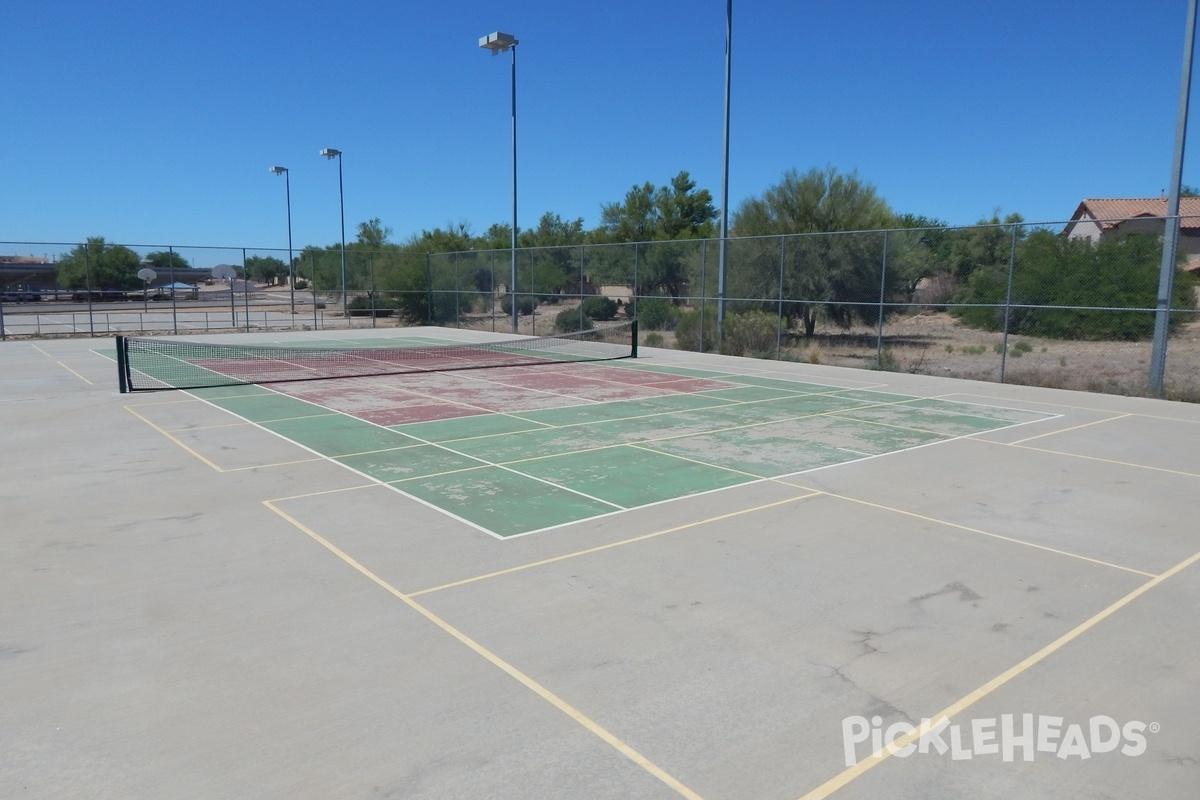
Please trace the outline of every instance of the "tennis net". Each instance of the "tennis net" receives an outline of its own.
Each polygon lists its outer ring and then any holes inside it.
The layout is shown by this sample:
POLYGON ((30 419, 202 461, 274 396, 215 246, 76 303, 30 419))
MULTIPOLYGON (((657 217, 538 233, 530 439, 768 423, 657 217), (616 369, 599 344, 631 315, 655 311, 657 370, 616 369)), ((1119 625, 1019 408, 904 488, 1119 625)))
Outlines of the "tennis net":
POLYGON ((117 356, 120 392, 202 388, 224 386, 518 366, 613 360, 637 356, 637 322, 633 320, 577 332, 546 337, 513 339, 499 342, 405 347, 240 345, 203 343, 163 338, 117 337, 117 356))

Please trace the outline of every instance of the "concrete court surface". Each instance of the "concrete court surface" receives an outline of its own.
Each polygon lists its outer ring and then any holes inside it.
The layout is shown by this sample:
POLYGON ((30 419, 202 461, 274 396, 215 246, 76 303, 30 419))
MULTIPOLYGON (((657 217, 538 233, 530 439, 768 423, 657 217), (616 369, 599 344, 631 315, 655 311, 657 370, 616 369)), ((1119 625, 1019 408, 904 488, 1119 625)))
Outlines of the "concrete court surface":
MULTIPOLYGON (((1200 788, 1200 530, 1193 504, 1200 485, 1200 407, 1176 403, 650 350, 647 363, 688 365, 1049 413, 1038 422, 656 505, 507 541, 496 540, 181 392, 119 395, 106 340, 0 342, 0 520, 0 798, 227 798, 875 798, 1188 798, 1200 788), (890 728, 897 755, 875 751, 890 728), (918 739, 923 718, 945 723, 918 739)), ((438 329, 440 339, 478 335, 438 329)))

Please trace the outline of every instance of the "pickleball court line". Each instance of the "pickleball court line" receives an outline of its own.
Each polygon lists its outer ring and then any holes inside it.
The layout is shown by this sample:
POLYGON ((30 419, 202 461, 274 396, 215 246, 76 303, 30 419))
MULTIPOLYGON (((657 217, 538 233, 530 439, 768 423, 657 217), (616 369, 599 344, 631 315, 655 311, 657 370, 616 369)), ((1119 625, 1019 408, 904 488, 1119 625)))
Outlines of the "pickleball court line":
MULTIPOLYGON (((1149 591, 1200 560, 1200 551, 1155 576, 1055 640, 940 711, 928 716, 929 720, 951 719, 1064 647, 1149 591)), ((822 800, 848 784, 918 738, 922 732, 919 726, 914 732, 897 738, 890 747, 885 746, 801 796, 800 800, 822 800)))
POLYGON ((952 528, 1036 549, 1105 567, 1136 574, 1145 577, 1154 577, 1156 574, 1134 568, 1018 538, 992 532, 918 513, 826 490, 819 490, 783 479, 775 479, 778 483, 795 488, 820 492, 832 498, 952 528))
POLYGON ((608 730, 531 677, 455 627, 423 605, 382 579, 335 545, 268 501, 263 504, 358 572, 401 601, 426 619, 520 683, 635 764, 682 796, 691 800, 702 800, 700 796, 608 730))

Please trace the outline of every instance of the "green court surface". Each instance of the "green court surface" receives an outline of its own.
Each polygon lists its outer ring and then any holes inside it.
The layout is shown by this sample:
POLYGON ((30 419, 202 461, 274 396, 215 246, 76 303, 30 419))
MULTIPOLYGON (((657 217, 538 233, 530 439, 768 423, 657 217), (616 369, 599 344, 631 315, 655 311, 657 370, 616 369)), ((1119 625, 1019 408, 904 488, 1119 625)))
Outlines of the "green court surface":
MULTIPOLYGON (((624 362, 618 366, 581 364, 555 368, 566 386, 556 406, 459 415, 453 395, 462 379, 450 377, 443 406, 448 418, 384 426, 337 408, 356 407, 367 394, 376 406, 389 403, 377 379, 311 383, 300 388, 237 387, 194 390, 197 396, 345 467, 500 538, 527 534, 621 511, 932 444, 1048 418, 1051 414, 780 379, 624 362), (700 379, 695 390, 592 403, 571 379, 586 378, 620 383, 622 374, 616 370, 700 379)), ((396 404, 405 402, 405 377, 384 381, 396 404)), ((421 376, 421 403, 439 402, 430 375, 421 376)), ((543 404, 553 388, 530 394, 543 404)), ((490 375, 482 381, 509 380, 505 375, 490 375)))

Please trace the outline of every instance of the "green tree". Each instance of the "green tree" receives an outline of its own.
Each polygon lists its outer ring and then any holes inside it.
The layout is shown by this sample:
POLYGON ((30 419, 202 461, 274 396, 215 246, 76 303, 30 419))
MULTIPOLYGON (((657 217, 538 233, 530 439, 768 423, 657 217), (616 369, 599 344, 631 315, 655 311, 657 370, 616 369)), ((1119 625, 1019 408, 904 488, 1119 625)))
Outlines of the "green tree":
MULTIPOLYGON (((761 197, 748 199, 734 212, 732 226, 738 237, 789 234, 814 234, 773 244, 773 248, 759 248, 745 261, 742 284, 769 285, 771 272, 783 271, 784 314, 801 318, 806 336, 813 336, 819 308, 836 323, 847 327, 855 316, 868 322, 877 319, 883 257, 882 234, 849 232, 872 232, 896 226, 896 217, 884 199, 855 173, 843 174, 831 167, 800 173, 789 169, 779 183, 768 188, 761 197)), ((887 272, 886 297, 895 297, 903 289, 899 270, 887 272)), ((743 294, 748 297, 769 295, 743 294)))
POLYGON ((712 235, 717 213, 707 189, 696 190, 696 184, 687 171, 681 171, 665 186, 656 188, 649 182, 634 186, 627 192, 623 201, 601 205, 601 225, 596 234, 603 240, 610 242, 642 242, 654 240, 685 238, 701 238, 712 235))
POLYGON ((713 235, 717 214, 708 190, 698 189, 688 173, 682 170, 667 185, 656 188, 649 182, 631 187, 622 201, 603 205, 600 226, 591 236, 595 241, 607 243, 632 243, 632 247, 612 247, 589 252, 586 269, 593 279, 601 283, 633 285, 635 296, 668 295, 677 303, 686 294, 690 275, 698 260, 698 247, 678 241, 701 239, 713 235))
POLYGON ((125 246, 108 244, 103 236, 89 237, 86 244, 78 245, 59 259, 57 266, 57 281, 59 286, 72 289, 113 290, 123 291, 141 288, 142 284, 136 275, 142 261, 134 251, 125 246))
POLYGON ((1002 220, 997 209, 990 219, 980 219, 974 227, 953 229, 940 238, 936 259, 944 270, 962 281, 978 270, 1007 269, 1011 257, 1014 233, 1019 242, 1029 233, 1023 224, 1024 218, 1018 213, 1009 213, 1002 220))
POLYGON ((542 301, 555 302, 559 293, 569 289, 577 291, 580 277, 580 256, 579 247, 586 239, 582 217, 566 222, 557 214, 547 211, 540 219, 536 228, 520 232, 520 247, 530 249, 529 253, 520 255, 521 266, 518 271, 518 291, 534 291, 542 301))
POLYGON ((380 219, 376 217, 368 221, 359 223, 357 232, 356 243, 373 250, 381 250, 387 244, 392 232, 391 228, 383 225, 380 219))
POLYGON ((245 259, 244 268, 251 279, 269 285, 274 285, 280 282, 288 273, 287 265, 282 260, 272 256, 252 256, 245 259))
POLYGON ((148 253, 144 261, 161 275, 165 275, 172 270, 185 270, 190 268, 189 262, 179 254, 173 251, 157 251, 148 253))
MULTIPOLYGON (((522 247, 560 247, 583 244, 586 240, 582 217, 566 222, 557 214, 548 211, 542 215, 536 228, 521 231, 518 244, 522 247)), ((510 228, 506 226, 498 226, 503 228, 506 236, 510 228)))

